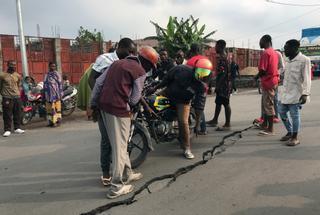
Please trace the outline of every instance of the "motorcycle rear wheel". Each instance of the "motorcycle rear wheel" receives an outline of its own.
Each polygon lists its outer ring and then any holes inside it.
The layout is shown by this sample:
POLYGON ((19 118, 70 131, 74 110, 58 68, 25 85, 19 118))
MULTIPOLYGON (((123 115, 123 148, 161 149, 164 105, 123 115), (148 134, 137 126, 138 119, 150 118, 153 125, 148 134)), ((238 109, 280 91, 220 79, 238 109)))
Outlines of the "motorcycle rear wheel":
POLYGON ((62 116, 68 116, 72 114, 75 110, 75 107, 72 108, 67 110, 63 109, 62 112, 62 116))
POLYGON ((31 120, 33 116, 32 112, 28 111, 30 112, 23 112, 22 115, 21 120, 21 124, 24 125, 28 124, 31 120))

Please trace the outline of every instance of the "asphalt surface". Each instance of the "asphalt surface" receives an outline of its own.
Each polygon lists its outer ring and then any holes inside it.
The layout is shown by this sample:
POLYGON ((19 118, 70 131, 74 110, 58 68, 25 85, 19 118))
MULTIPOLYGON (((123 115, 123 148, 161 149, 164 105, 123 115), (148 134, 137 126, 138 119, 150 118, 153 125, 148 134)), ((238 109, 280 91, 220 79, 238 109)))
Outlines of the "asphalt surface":
MULTIPOLYGON (((319 168, 320 150, 319 134, 320 118, 319 110, 320 104, 320 81, 313 81, 311 103, 304 106, 302 110, 302 119, 301 144, 296 147, 285 147, 279 140, 285 132, 282 123, 276 124, 276 136, 264 137, 257 136, 258 130, 252 129, 244 133, 242 138, 215 159, 181 176, 168 187, 166 180, 153 184, 150 188, 151 194, 145 191, 136 197, 138 201, 131 205, 116 207, 103 213, 115 215, 132 214, 224 214, 240 215, 283 214, 320 214, 320 172, 319 168)), ((106 188, 102 187, 99 180, 100 173, 99 162, 99 135, 96 124, 86 120, 84 113, 78 112, 65 119, 63 125, 58 128, 47 128, 44 122, 38 119, 28 125, 25 135, 13 135, 8 138, 0 137, 0 214, 8 215, 19 214, 78 214, 89 211, 102 205, 130 197, 129 195, 111 201, 106 198, 106 188)), ((218 132, 208 127, 209 134, 193 139, 192 148, 197 158, 191 161, 184 159, 181 151, 176 143, 171 143, 155 145, 155 150, 149 154, 148 158, 138 170, 144 174, 144 178, 134 184, 138 188, 151 178, 174 172, 179 168, 199 161, 203 152, 219 142, 228 132, 218 132)), ((255 117, 259 115, 260 97, 255 89, 241 92, 231 97, 233 130, 240 130, 250 125, 255 117)), ((206 109, 207 120, 211 118, 214 110, 214 98, 209 97, 206 109)), ((221 112, 220 123, 224 121, 224 112, 221 112)))

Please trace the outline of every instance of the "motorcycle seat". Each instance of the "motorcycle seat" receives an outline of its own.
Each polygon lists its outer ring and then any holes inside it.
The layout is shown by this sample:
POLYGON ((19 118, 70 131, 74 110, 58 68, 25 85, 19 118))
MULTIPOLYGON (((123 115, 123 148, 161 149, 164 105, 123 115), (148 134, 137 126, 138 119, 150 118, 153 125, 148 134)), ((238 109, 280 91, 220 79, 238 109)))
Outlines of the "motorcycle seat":
POLYGON ((63 91, 64 95, 63 94, 64 97, 72 94, 73 92, 73 88, 71 87, 69 87, 63 91))

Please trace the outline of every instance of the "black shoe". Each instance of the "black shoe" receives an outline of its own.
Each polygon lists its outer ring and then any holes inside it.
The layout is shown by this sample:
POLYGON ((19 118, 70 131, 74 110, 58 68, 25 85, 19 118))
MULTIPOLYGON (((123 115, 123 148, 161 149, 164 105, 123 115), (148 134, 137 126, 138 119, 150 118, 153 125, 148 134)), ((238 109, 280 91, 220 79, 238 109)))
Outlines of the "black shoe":
POLYGON ((285 136, 281 137, 280 141, 284 141, 282 142, 290 140, 292 136, 291 137, 291 133, 287 133, 285 136))
POLYGON ((207 121, 206 123, 208 126, 215 127, 218 125, 218 122, 214 120, 209 120, 211 121, 207 121))

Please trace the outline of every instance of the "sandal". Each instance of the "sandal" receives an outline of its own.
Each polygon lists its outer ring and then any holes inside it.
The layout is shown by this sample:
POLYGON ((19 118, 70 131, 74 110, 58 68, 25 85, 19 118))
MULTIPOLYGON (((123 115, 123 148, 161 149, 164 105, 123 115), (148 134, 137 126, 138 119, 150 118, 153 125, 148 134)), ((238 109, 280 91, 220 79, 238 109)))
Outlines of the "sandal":
POLYGON ((274 132, 266 131, 261 131, 257 134, 260 136, 273 136, 276 134, 274 132))
POLYGON ((107 178, 106 178, 102 176, 101 177, 101 181, 103 185, 103 186, 107 186, 111 184, 111 177, 107 178))
POLYGON ((300 144, 300 141, 297 139, 290 139, 288 143, 285 144, 288 146, 295 146, 300 144))

